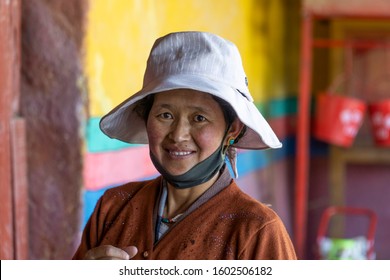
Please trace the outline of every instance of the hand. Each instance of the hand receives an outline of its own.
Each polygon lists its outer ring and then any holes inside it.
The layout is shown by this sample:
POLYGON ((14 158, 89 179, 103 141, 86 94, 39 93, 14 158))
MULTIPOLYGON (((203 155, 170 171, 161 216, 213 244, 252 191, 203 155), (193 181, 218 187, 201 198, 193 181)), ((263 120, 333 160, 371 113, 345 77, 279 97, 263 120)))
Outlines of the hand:
POLYGON ((133 246, 130 246, 123 249, 118 248, 111 245, 101 245, 103 246, 95 247, 88 251, 84 257, 85 260, 128 260, 132 258, 136 255, 138 251, 137 247, 133 246))

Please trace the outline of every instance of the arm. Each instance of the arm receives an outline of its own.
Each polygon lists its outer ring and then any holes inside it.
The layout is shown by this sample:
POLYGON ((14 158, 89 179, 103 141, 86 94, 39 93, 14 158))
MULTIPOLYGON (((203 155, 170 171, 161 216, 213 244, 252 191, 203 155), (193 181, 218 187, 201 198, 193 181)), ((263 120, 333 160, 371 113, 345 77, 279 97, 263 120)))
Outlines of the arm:
POLYGON ((281 220, 277 219, 271 221, 266 224, 259 230, 254 232, 254 233, 248 240, 245 247, 239 256, 239 259, 250 259, 273 260, 296 260, 297 258, 293 245, 289 236, 281 220))
POLYGON ((138 250, 135 246, 130 246, 122 249, 115 247, 111 245, 103 245, 99 246, 100 242, 99 241, 101 236, 102 230, 99 225, 99 221, 104 218, 100 217, 99 219, 102 203, 103 198, 100 198, 93 212, 84 229, 80 245, 72 259, 104 260, 128 260, 132 258, 137 254, 138 250))
POLYGON ((99 221, 99 215, 102 203, 102 196, 97 203, 93 212, 87 223, 84 228, 82 235, 81 242, 78 248, 73 257, 73 259, 84 259, 85 256, 88 251, 98 245, 99 233, 98 227, 99 221))

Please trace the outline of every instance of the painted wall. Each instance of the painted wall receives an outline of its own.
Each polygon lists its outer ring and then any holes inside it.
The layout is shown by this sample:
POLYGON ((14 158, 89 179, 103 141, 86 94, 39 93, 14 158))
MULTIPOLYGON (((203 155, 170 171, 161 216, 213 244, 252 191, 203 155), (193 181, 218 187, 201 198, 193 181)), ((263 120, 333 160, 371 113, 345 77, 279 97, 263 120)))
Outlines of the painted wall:
POLYGON ((141 88, 143 74, 150 49, 156 38, 171 32, 185 30, 197 30, 214 32, 234 42, 240 50, 249 81, 249 87, 256 101, 263 101, 271 96, 285 95, 283 75, 284 75, 282 52, 283 48, 283 12, 282 1, 222 0, 206 1, 186 0, 161 1, 151 0, 146 1, 124 0, 112 1, 96 0, 91 2, 88 17, 88 26, 85 41, 86 59, 85 63, 90 95, 90 112, 92 117, 99 117, 128 96, 141 88))
MULTIPOLYGON (((287 37, 285 31, 286 18, 285 11, 298 13, 297 3, 293 1, 216 0, 212 1, 182 0, 159 1, 155 0, 141 1, 120 0, 116 1, 95 0, 90 2, 86 35, 84 43, 85 55, 85 74, 88 81, 89 103, 89 117, 86 130, 86 144, 84 158, 84 223, 89 216, 97 200, 106 189, 133 180, 141 180, 156 176, 157 173, 149 159, 147 146, 133 145, 110 139, 101 133, 98 126, 99 119, 117 104, 141 88, 147 57, 155 39, 170 32, 188 30, 196 30, 212 32, 232 41, 237 45, 241 53, 249 82, 249 87, 257 105, 268 119, 284 144, 283 149, 272 151, 240 151, 238 162, 239 178, 244 190, 265 203, 272 203, 290 228, 290 216, 289 195, 291 184, 290 178, 279 175, 288 173, 288 165, 285 161, 292 152, 292 144, 291 135, 294 128, 295 100, 292 96, 292 87, 286 80, 286 65, 294 66, 294 61, 286 62, 283 53, 290 50, 286 46, 287 37), (261 195, 265 193, 274 193, 271 195, 261 195)), ((294 25, 289 25, 292 31, 294 25)))

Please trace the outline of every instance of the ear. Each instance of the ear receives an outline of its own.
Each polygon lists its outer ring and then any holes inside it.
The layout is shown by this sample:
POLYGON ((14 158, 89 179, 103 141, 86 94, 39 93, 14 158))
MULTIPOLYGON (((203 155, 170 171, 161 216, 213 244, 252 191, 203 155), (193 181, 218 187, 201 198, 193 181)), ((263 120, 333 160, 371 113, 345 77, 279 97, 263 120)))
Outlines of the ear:
POLYGON ((232 123, 228 132, 226 136, 226 137, 225 141, 226 145, 232 145, 228 142, 232 139, 236 139, 239 135, 244 127, 244 125, 237 117, 232 123))

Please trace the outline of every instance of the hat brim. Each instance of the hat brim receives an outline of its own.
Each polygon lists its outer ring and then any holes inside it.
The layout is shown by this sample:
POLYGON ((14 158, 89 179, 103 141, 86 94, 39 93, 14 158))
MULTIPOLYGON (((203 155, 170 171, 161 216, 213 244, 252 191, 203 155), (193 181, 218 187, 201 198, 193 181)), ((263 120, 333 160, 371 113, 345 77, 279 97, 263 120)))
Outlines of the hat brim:
POLYGON ((133 110, 137 102, 149 95, 175 89, 190 89, 208 93, 224 100, 232 106, 242 123, 247 126, 247 130, 241 139, 232 146, 243 149, 257 149, 280 148, 282 145, 272 129, 253 103, 246 98, 240 91, 226 84, 214 80, 210 77, 198 75, 180 74, 156 80, 143 87, 144 88, 124 101, 103 117, 100 122, 100 128, 108 137, 130 143, 139 144, 148 144, 148 140, 145 121, 133 110))

